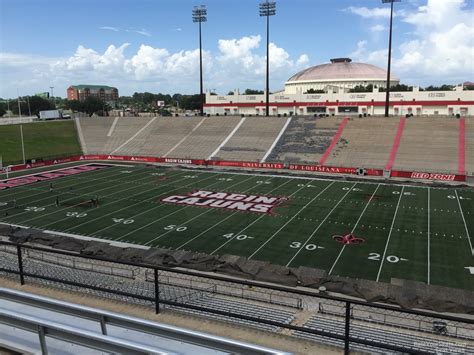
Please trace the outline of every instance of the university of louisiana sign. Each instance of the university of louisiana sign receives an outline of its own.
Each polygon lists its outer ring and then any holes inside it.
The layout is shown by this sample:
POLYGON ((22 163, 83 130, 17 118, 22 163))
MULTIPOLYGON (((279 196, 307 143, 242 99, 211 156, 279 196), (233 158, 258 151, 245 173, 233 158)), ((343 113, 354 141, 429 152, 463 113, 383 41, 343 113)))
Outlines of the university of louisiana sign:
POLYGON ((290 169, 288 170, 294 170, 307 171, 318 172, 348 174, 356 174, 358 169, 354 168, 336 167, 332 167, 317 165, 302 165, 290 164, 288 168, 290 169))
POLYGON ((279 197, 241 194, 235 193, 218 192, 198 190, 187 194, 188 195, 173 195, 161 199, 161 202, 182 205, 212 208, 218 208, 235 211, 246 212, 251 212, 265 214, 272 214, 272 209, 288 199, 285 197, 279 197))

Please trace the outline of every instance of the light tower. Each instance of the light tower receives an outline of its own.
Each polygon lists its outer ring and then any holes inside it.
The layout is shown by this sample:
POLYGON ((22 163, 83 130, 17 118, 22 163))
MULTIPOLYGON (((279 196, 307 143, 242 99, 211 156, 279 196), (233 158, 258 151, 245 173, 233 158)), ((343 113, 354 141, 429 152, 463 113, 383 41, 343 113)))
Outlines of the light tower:
POLYGON ((276 2, 270 2, 267 0, 259 4, 259 13, 261 17, 266 17, 267 33, 267 38, 266 47, 267 51, 266 60, 266 116, 269 117, 269 17, 276 14, 276 2))
POLYGON ((394 2, 401 2, 401 0, 382 0, 382 3, 390 3, 391 5, 390 19, 389 36, 388 60, 387 71, 386 93, 385 108, 385 117, 389 117, 390 90, 390 78, 391 62, 391 58, 392 36, 392 32, 393 14, 394 2))
POLYGON ((204 106, 203 83, 203 79, 202 56, 202 44, 201 27, 201 23, 207 21, 207 9, 205 5, 201 5, 199 6, 194 6, 192 12, 192 18, 194 23, 199 23, 199 45, 200 53, 199 51, 200 59, 200 113, 202 117, 204 114, 203 106, 204 106))

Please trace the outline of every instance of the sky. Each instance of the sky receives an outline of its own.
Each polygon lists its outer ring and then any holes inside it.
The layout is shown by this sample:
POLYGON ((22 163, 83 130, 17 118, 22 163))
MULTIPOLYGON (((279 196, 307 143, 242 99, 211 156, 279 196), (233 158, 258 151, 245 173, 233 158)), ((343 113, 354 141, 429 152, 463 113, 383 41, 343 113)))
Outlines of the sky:
MULTIPOLYGON (((265 20, 258 15, 258 0, 0 0, 0 97, 7 98, 47 91, 53 86, 55 96, 65 97, 68 85, 89 84, 103 84, 117 87, 121 96, 139 92, 195 94, 199 92, 199 56, 198 25, 192 22, 191 11, 194 5, 207 4, 208 21, 202 24, 204 68, 204 89, 223 94, 235 89, 263 89, 265 84, 266 32, 265 20)), ((345 57, 386 68, 390 6, 379 0, 276 0, 277 14, 270 19, 270 91, 284 89, 285 80, 306 67, 330 62, 330 58, 345 57)), ((474 81, 474 0, 404 0, 396 4, 393 28, 392 72, 403 84, 426 86, 474 81)))

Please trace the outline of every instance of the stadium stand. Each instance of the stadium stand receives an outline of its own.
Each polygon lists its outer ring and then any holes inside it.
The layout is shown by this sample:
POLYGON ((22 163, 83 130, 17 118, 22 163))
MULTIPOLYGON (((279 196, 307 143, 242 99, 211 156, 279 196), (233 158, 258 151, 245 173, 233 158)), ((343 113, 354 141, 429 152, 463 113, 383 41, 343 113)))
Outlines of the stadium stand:
POLYGON ((84 153, 91 154, 97 154, 105 152, 105 144, 107 140, 107 135, 115 119, 116 118, 111 117, 95 118, 76 118, 77 125, 79 126, 83 136, 84 140, 82 143, 82 148, 84 153))
POLYGON ((323 118, 299 116, 295 116, 278 142, 266 161, 282 161, 288 163, 299 163, 303 162, 312 163, 318 162, 328 147, 341 122, 341 118, 323 118))
POLYGON ((332 166, 367 167, 373 167, 382 168, 388 159, 395 136, 399 122, 398 118, 392 119, 376 118, 372 118, 354 119, 350 120, 344 130, 341 137, 326 161, 325 165, 332 166))
MULTIPOLYGON (((240 117, 232 116, 225 116, 221 117, 209 117, 204 119, 201 125, 191 132, 173 151, 167 155, 171 157, 188 158, 207 158, 231 132, 240 120, 240 117)), ((195 118, 193 122, 198 122, 195 118)))
POLYGON ((454 118, 438 117, 422 117, 414 119, 408 119, 405 125, 405 130, 401 139, 400 145, 397 156, 394 163, 393 169, 420 171, 420 169, 427 171, 443 171, 456 173, 458 168, 458 153, 459 125, 458 120, 454 118))
POLYGON ((215 160, 230 160, 253 161, 260 161, 268 150, 287 121, 286 117, 282 118, 274 117, 270 118, 256 117, 247 117, 245 121, 225 145, 217 153, 214 157, 215 160))
POLYGON ((140 132, 145 130, 148 128, 147 125, 152 124, 156 118, 150 118, 141 117, 137 118, 130 119, 126 118, 119 118, 115 122, 115 126, 111 128, 107 135, 108 138, 106 143, 104 146, 104 152, 108 154, 122 154, 119 152, 124 152, 123 147, 133 142, 133 141, 140 132))

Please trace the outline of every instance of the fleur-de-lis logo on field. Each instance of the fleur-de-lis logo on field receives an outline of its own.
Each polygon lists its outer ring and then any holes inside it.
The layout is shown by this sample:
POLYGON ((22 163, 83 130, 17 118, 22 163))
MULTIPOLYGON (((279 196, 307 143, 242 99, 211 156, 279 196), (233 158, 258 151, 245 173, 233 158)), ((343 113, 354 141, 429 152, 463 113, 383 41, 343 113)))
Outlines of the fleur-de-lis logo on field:
POLYGON ((347 233, 349 234, 343 235, 345 236, 337 235, 332 236, 333 239, 339 243, 346 245, 349 244, 360 244, 366 241, 365 240, 365 239, 357 237, 353 234, 351 233, 347 233))

